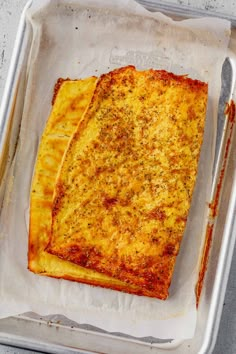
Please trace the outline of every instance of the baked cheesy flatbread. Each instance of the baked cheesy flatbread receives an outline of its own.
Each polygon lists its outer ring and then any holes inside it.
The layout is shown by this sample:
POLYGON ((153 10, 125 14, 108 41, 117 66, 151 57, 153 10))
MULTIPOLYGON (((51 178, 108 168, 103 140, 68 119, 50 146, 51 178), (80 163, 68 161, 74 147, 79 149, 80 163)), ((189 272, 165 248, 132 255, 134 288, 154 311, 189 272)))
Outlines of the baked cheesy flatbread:
MULTIPOLYGON (((138 294, 166 299, 189 210, 195 182, 199 157, 203 136, 207 99, 207 84, 163 71, 150 70, 139 72, 131 65, 101 76, 97 83, 92 99, 68 146, 62 162, 55 186, 52 213, 52 226, 50 238, 46 251, 65 260, 119 280, 127 284, 123 291, 129 291, 129 284, 139 289, 138 294)), ((109 287, 114 288, 112 282, 109 287)))

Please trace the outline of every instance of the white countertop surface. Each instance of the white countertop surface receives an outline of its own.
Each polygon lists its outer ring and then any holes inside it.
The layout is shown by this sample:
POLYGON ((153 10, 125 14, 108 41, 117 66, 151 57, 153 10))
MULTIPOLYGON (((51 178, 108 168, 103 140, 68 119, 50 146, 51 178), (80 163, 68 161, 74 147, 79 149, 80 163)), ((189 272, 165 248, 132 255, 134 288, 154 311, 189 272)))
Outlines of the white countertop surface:
MULTIPOLYGON (((0 0, 0 101, 2 96, 14 44, 15 37, 17 32, 17 28, 22 10, 27 1, 28 0, 0 0)), ((216 345, 213 354, 236 354, 236 271, 236 248, 235 248, 228 285, 226 293, 221 321, 216 345)), ((175 4, 180 4, 205 10, 207 15, 207 11, 213 11, 228 15, 236 16, 236 0, 169 0, 162 3, 167 2, 175 4)), ((5 353, 14 354, 22 353, 26 354, 31 353, 27 350, 19 349, 7 347, 0 344, 0 354, 5 353)))

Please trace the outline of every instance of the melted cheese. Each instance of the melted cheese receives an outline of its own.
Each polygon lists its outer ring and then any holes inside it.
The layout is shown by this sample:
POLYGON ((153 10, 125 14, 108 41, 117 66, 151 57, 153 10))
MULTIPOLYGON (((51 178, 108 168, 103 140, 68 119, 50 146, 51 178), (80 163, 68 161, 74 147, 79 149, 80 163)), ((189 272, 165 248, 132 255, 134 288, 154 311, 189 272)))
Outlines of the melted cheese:
POLYGON ((128 292, 129 285, 139 287, 139 294, 166 299, 189 210, 197 173, 198 162, 203 135, 207 98, 207 85, 199 81, 161 71, 150 70, 141 72, 136 71, 134 67, 128 66, 103 75, 98 82, 90 104, 65 153, 54 191, 52 232, 47 252, 85 268, 94 270, 126 283, 128 292))

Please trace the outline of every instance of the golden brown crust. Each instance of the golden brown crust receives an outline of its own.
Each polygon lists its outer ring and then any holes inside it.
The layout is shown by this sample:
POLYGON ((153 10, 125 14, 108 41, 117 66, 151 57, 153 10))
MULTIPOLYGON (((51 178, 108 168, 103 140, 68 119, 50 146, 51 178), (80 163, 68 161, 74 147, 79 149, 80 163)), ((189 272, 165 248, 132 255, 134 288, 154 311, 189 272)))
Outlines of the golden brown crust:
POLYGON ((71 79, 67 78, 68 79, 59 78, 56 83, 54 87, 54 89, 52 101, 51 104, 52 102, 52 106, 53 106, 56 100, 57 95, 60 89, 62 84, 66 81, 68 81, 71 79))
POLYGON ((126 292, 130 285, 141 288, 139 294, 166 299, 187 218, 196 177, 198 161, 203 135, 207 96, 207 84, 163 71, 150 70, 138 73, 132 65, 101 76, 87 111, 70 142, 61 167, 55 190, 52 213, 53 220, 51 239, 46 251, 85 268, 94 270, 127 283, 126 292))

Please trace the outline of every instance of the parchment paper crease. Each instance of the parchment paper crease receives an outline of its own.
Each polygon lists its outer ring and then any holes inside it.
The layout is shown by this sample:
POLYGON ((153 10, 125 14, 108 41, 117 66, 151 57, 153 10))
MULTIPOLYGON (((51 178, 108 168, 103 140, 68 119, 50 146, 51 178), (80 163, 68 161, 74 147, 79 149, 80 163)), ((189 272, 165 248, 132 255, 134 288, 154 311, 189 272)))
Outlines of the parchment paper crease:
POLYGON ((133 1, 98 1, 92 0, 64 1, 35 0, 27 15, 27 21, 32 25, 33 37, 28 64, 28 79, 19 141, 16 154, 9 174, 11 181, 7 186, 7 194, 1 214, 0 275, 0 318, 29 311, 41 314, 62 314, 79 323, 86 323, 113 332, 121 332, 138 337, 151 336, 163 339, 168 338, 181 339, 190 338, 195 334, 196 314, 194 288, 197 280, 199 257, 207 220, 207 203, 210 195, 212 162, 213 158, 218 101, 220 90, 221 67, 226 55, 230 33, 230 23, 225 20, 211 18, 187 20, 176 23, 162 14, 149 12, 133 1), (197 182, 188 224, 177 261, 169 299, 165 301, 136 296, 76 283, 44 277, 33 274, 27 270, 27 257, 29 194, 31 181, 39 140, 51 108, 51 101, 54 84, 59 77, 81 78, 100 74, 128 64, 134 64, 139 69, 165 69, 178 74, 185 74, 209 83, 209 97, 207 119, 197 182))

